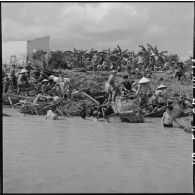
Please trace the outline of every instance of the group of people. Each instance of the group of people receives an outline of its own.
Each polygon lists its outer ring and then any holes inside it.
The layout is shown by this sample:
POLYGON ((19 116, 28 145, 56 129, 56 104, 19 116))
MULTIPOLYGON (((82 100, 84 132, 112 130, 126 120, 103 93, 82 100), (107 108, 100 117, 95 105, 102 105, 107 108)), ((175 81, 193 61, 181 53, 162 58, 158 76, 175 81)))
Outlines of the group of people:
MULTIPOLYGON (((172 107, 168 105, 167 99, 166 86, 162 83, 157 87, 155 91, 152 91, 150 84, 150 80, 146 77, 142 77, 138 82, 133 81, 135 80, 130 80, 131 71, 130 68, 127 72, 128 74, 123 76, 122 80, 117 86, 116 77, 117 70, 112 70, 106 83, 105 84, 105 90, 108 96, 107 101, 109 106, 95 108, 91 111, 88 114, 97 117, 103 116, 104 117, 109 114, 112 113, 110 103, 115 100, 117 96, 121 98, 133 97, 133 99, 137 99, 139 103, 140 108, 146 107, 151 109, 151 111, 155 111, 158 107, 160 105, 168 106, 166 111, 162 118, 162 122, 164 126, 172 126, 173 121, 182 126, 177 122, 175 117, 173 117, 172 112, 172 107)), ((10 88, 18 93, 30 86, 31 82, 32 83, 36 84, 37 88, 40 92, 35 99, 35 103, 41 98, 48 98, 42 94, 47 94, 52 91, 54 91, 55 97, 59 97, 62 99, 66 97, 70 98, 72 90, 72 81, 70 78, 66 78, 63 74, 58 75, 60 76, 48 75, 44 70, 36 69, 32 68, 31 63, 29 61, 26 67, 17 72, 15 64, 12 64, 11 68, 9 71, 5 65, 3 72, 3 92, 6 93, 10 88)), ((182 65, 179 65, 174 78, 180 79, 182 70, 183 70, 182 65)), ((81 112, 81 117, 84 118, 87 116, 86 108, 84 105, 81 112)), ((97 59, 95 58, 93 60, 96 64, 97 59)), ((51 111, 47 116, 51 115, 51 111)), ((139 69, 136 71, 139 72, 139 69)))
MULTIPOLYGON (((140 108, 142 108, 146 107, 151 108, 150 111, 155 112, 160 106, 166 107, 166 111, 165 111, 161 120, 163 127, 173 127, 173 123, 177 123, 178 127, 184 129, 184 131, 191 132, 189 127, 187 128, 177 120, 178 113, 182 112, 179 108, 175 110, 174 106, 169 104, 168 100, 167 87, 163 84, 161 83, 153 93, 150 85, 150 81, 148 78, 144 77, 141 78, 138 83, 129 80, 128 75, 124 75, 122 80, 118 86, 120 86, 121 93, 117 93, 119 94, 121 98, 126 95, 131 95, 129 94, 133 93, 134 99, 138 99, 140 108)), ((108 100, 110 101, 114 101, 114 95, 115 97, 117 91, 116 80, 116 71, 112 71, 111 75, 109 76, 108 80, 105 84, 106 91, 108 92, 109 96, 108 100)))
POLYGON ((119 83, 119 85, 116 84, 116 75, 117 71, 112 71, 109 77, 107 82, 105 84, 105 89, 108 94, 108 102, 113 101, 115 101, 116 96, 119 95, 122 99, 122 97, 133 96, 134 98, 139 100, 139 103, 140 107, 146 106, 150 104, 156 107, 157 106, 162 102, 166 104, 167 102, 166 90, 164 89, 168 88, 165 85, 161 84, 158 86, 155 92, 152 92, 151 86, 150 85, 150 81, 148 78, 144 77, 141 78, 137 84, 134 80, 130 80, 128 75, 123 76, 123 80, 119 83), (160 99, 161 96, 161 101, 160 99))
POLYGON ((33 87, 33 89, 37 89, 39 93, 45 93, 54 92, 56 96, 57 95, 63 98, 69 96, 70 96, 71 80, 70 78, 65 78, 64 74, 59 74, 59 76, 49 75, 44 71, 44 69, 33 68, 30 61, 29 61, 26 67, 22 69, 19 71, 17 71, 15 64, 12 64, 10 71, 6 66, 4 66, 4 70, 2 71, 3 75, 3 92, 5 93, 9 92, 9 91, 18 93, 27 91, 27 89, 33 87))

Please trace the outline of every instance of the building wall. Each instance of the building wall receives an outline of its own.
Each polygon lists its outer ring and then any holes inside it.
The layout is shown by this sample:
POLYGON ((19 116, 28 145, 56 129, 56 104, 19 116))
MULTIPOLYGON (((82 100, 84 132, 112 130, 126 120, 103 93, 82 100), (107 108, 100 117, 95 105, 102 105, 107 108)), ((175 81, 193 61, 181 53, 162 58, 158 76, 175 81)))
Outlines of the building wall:
POLYGON ((27 54, 27 41, 3 41, 2 44, 2 64, 7 64, 9 66, 11 62, 11 64, 15 64, 17 66, 24 66, 26 64, 27 54))
POLYGON ((39 38, 29 41, 27 41, 27 52, 28 60, 32 60, 33 52, 36 52, 38 50, 43 50, 47 52, 49 52, 49 36, 44 37, 39 38))

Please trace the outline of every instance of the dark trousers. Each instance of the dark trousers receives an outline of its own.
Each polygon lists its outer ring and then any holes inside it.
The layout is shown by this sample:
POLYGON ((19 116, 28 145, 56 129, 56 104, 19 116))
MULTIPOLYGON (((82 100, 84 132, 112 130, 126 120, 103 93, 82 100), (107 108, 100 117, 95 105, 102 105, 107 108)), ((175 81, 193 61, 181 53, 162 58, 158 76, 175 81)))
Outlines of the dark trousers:
POLYGON ((164 127, 173 127, 173 124, 163 124, 164 127))

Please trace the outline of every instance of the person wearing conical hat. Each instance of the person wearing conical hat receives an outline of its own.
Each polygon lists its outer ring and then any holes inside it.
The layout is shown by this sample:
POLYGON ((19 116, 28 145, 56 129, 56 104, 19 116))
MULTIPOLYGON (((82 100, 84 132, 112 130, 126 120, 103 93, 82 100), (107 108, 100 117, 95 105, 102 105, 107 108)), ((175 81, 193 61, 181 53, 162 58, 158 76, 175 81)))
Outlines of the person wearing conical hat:
POLYGON ((143 77, 139 80, 138 84, 139 82, 139 86, 138 89, 136 93, 137 95, 141 93, 142 94, 149 94, 147 93, 151 90, 150 87, 150 80, 148 79, 149 78, 143 77))
POLYGON ((157 87, 157 89, 153 95, 150 100, 151 100, 151 104, 153 104, 153 109, 157 108, 157 107, 159 104, 160 103, 158 99, 160 98, 158 97, 162 97, 163 98, 163 102, 164 102, 166 106, 167 104, 167 98, 165 90, 167 87, 165 85, 161 84, 157 87))
POLYGON ((42 82, 41 90, 44 94, 45 93, 51 90, 52 88, 49 82, 49 80, 45 79, 43 79, 42 82))
POLYGON ((138 90, 136 92, 136 97, 138 97, 140 102, 140 105, 147 105, 148 99, 149 94, 151 93, 150 80, 148 78, 144 77, 143 77, 139 80, 138 84, 139 82, 138 90))
POLYGON ((19 93, 21 89, 23 90, 27 87, 28 83, 28 77, 27 72, 29 72, 25 69, 22 69, 18 75, 17 81, 17 85, 18 87, 17 92, 19 93))

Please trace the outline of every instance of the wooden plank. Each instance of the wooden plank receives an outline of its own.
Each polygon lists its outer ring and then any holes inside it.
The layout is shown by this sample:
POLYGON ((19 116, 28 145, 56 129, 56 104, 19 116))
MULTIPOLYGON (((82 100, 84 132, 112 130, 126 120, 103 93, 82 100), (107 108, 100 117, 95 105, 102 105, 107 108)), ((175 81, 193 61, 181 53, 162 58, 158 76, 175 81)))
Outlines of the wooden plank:
POLYGON ((33 101, 34 97, 25 96, 19 95, 8 93, 3 93, 3 99, 7 99, 8 97, 13 98, 19 98, 23 99, 21 98, 28 99, 30 100, 31 98, 33 101))

